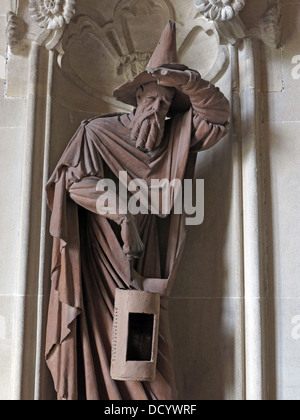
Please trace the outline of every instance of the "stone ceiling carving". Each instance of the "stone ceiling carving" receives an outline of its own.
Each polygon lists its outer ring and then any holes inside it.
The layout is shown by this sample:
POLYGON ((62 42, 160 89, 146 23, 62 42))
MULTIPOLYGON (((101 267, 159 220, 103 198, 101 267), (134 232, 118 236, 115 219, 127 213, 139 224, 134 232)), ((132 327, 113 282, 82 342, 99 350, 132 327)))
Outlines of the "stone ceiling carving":
POLYGON ((27 0, 14 8, 17 13, 9 13, 8 20, 7 39, 13 55, 23 54, 22 49, 23 38, 25 47, 34 41, 50 50, 56 50, 59 65, 63 74, 91 98, 116 106, 111 94, 113 89, 139 73, 145 68, 163 29, 169 19, 175 20, 177 24, 178 45, 180 61, 199 71, 203 77, 214 82, 220 79, 229 65, 229 44, 235 45, 241 40, 249 36, 258 38, 274 49, 278 47, 280 38, 280 8, 271 0, 262 0, 269 5, 259 9, 265 9, 265 14, 255 27, 246 28, 241 17, 247 4, 246 0, 192 0, 183 7, 181 0, 107 0, 101 2, 97 0, 27 0))
MULTIPOLYGON (((61 43, 60 54, 58 58, 61 69, 74 83, 91 96, 98 98, 107 103, 113 104, 114 100, 111 96, 112 90, 144 70, 154 50, 162 32, 168 20, 176 18, 174 10, 170 3, 164 0, 124 0, 118 3, 113 13, 113 20, 103 26, 99 23, 102 19, 83 15, 71 22, 66 29, 61 43), (108 78, 108 74, 114 76, 108 78)), ((218 77, 229 63, 228 47, 221 44, 218 32, 213 22, 209 22, 192 8, 187 20, 183 23, 177 23, 178 47, 180 61, 193 68, 197 69, 207 79, 212 80, 218 77)))
MULTIPOLYGON (((7 37, 9 45, 14 49, 13 53, 18 55, 18 45, 23 37, 35 41, 49 49, 53 49, 60 45, 61 38, 69 24, 76 16, 89 15, 88 11, 89 7, 101 9, 101 5, 93 0, 27 0, 20 4, 15 0, 12 12, 16 12, 16 16, 9 14, 7 37), (27 19, 28 12, 31 20, 27 19), (23 27, 27 28, 27 34, 23 27)), ((246 0, 190 0, 191 5, 188 10, 193 7, 207 20, 214 23, 219 32, 228 42, 233 44, 247 36, 253 36, 259 38, 273 48, 279 46, 280 32, 280 8, 275 0, 251 0, 261 9, 266 8, 266 18, 263 17, 261 21, 246 30, 239 14, 249 4, 246 0)), ((142 38, 154 39, 157 31, 161 24, 161 18, 168 15, 174 20, 176 1, 164 0, 142 0, 138 1, 130 0, 112 0, 117 4, 116 8, 124 12, 118 13, 119 21, 115 26, 122 26, 130 37, 129 28, 135 27, 137 32, 142 29, 146 33, 142 38), (157 19, 152 26, 144 25, 144 14, 147 16, 158 11, 160 7, 161 13, 157 13, 157 19)), ((151 51, 143 51, 143 55, 135 55, 139 50, 134 43, 128 46, 129 52, 118 57, 119 72, 128 71, 128 78, 131 71, 136 72, 140 71, 140 64, 144 65, 148 58, 151 51)), ((251 10, 256 9, 253 4, 251 10)), ((130 38, 134 41, 138 38, 130 38)))
POLYGON ((28 8, 32 19, 38 22, 40 27, 52 30, 56 29, 63 28, 65 24, 69 24, 75 13, 76 0, 29 0, 29 4, 28 8))
POLYGON ((216 21, 226 21, 231 19, 235 16, 245 7, 246 0, 195 0, 195 4, 200 13, 201 13, 207 18, 216 21))

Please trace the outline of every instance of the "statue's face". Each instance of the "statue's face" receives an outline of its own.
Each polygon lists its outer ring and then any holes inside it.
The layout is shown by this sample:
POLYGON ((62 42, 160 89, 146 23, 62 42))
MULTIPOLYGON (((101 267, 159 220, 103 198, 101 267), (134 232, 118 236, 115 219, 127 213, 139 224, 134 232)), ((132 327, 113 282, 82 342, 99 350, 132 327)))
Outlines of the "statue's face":
POLYGON ((152 151, 159 147, 162 141, 164 133, 165 121, 175 94, 174 89, 160 86, 155 82, 152 82, 137 89, 137 106, 131 135, 131 139, 136 142, 136 147, 146 152, 152 151))

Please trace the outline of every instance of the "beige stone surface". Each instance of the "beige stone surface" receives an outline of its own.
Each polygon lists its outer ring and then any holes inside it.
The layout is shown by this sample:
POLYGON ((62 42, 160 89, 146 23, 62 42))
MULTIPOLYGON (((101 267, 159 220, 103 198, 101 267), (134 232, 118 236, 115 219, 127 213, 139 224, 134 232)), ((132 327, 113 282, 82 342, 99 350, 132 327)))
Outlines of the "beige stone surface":
POLYGON ((7 222, 5 224, 1 223, 0 234, 2 238, 9 238, 3 247, 0 256, 0 293, 13 293, 14 289, 14 280, 17 273, 18 252, 15 245, 18 240, 18 230, 15 228, 19 225, 21 184, 22 174, 21 170, 22 164, 21 153, 16 160, 16 154, 22 150, 21 141, 21 135, 22 131, 18 128, 0 128, 1 143, 0 146, 0 163, 1 169, 5 175, 1 177, 0 183, 1 195, 1 203, 0 208, 1 218, 7 222))
POLYGON ((6 14, 10 9, 11 5, 11 0, 3 0, 1 1, 0 10, 0 15, 4 14, 5 16, 6 14))
POLYGON ((293 64, 293 58, 299 54, 299 44, 300 28, 298 24, 300 17, 300 6, 299 2, 294 2, 290 3, 284 2, 282 8, 282 25, 283 23, 282 40, 283 46, 281 59, 277 56, 276 62, 272 61, 268 67, 273 75, 276 73, 278 79, 282 78, 282 91, 272 88, 270 89, 270 93, 265 96, 265 118, 272 122, 279 122, 300 121, 299 103, 300 89, 300 79, 296 80, 293 76, 293 70, 297 64, 293 64))
POLYGON ((236 298, 191 298, 173 299, 170 308, 170 316, 172 320, 172 331, 174 339, 176 376, 180 399, 191 400, 236 400, 243 399, 242 368, 240 364, 241 358, 242 343, 240 315, 243 303, 242 299, 236 298))
POLYGON ((299 171, 300 149, 300 122, 295 122, 291 123, 274 123, 270 124, 268 132, 268 137, 270 152, 270 168, 273 224, 273 233, 274 253, 277 257, 274 261, 274 273, 275 297, 296 297, 300 296, 300 286, 298 280, 300 265, 299 255, 297 250, 300 233, 300 222, 296 215, 300 210, 300 175, 299 171))
POLYGON ((24 102, 20 100, 10 100, 4 99, 4 86, 2 82, 1 86, 0 107, 1 111, 0 116, 0 165, 1 171, 0 186, 1 196, 0 209, 1 219, 6 221, 0 224, 0 234, 1 238, 6 238, 6 242, 1 244, 0 263, 0 295, 10 295, 14 293, 15 287, 15 281, 17 273, 18 251, 16 245, 18 241, 20 214, 20 209, 23 157, 22 159, 23 145, 24 117, 24 102))
POLYGON ((284 89, 283 68, 282 65, 282 49, 274 50, 270 48, 263 44, 261 44, 261 60, 262 70, 261 74, 262 80, 262 90, 265 92, 282 92, 284 89))
POLYGON ((0 6, 0 132, 0 169, 1 173, 0 182, 1 199, 0 206, 1 221, 0 226, 0 348, 0 400, 12 399, 14 352, 14 316, 16 304, 15 292, 18 269, 18 244, 20 229, 21 190, 22 180, 23 152, 23 137, 25 121, 25 102, 21 100, 5 100, 4 83, 6 76, 7 47, 5 38, 6 22, 6 14, 10 9, 10 1, 2 0, 0 6))
MULTIPOLYGON (((1 354, 0 363, 0 400, 10 400, 11 384, 10 380, 12 368, 13 359, 12 355, 13 341, 12 333, 13 323, 13 316, 14 298, 8 295, 6 296, 0 294, 0 356, 1 354)), ((3 279, 2 275, 0 279, 3 279)))
POLYGON ((300 351, 299 353, 300 341, 299 327, 300 323, 300 302, 299 295, 295 295, 295 297, 277 299, 275 302, 276 316, 276 341, 274 341, 276 360, 276 374, 274 378, 277 384, 276 395, 275 395, 278 400, 299 400, 300 388, 299 378, 300 372, 300 351))
POLYGON ((269 93, 264 95, 264 126, 263 139, 267 150, 266 175, 267 197, 269 201, 267 208, 268 223, 269 293, 269 326, 271 333, 269 337, 269 347, 273 349, 270 363, 271 395, 273 399, 284 400, 299 400, 299 392, 299 302, 300 290, 298 281, 300 265, 298 249, 299 245, 300 224, 298 219, 300 198, 299 182, 300 142, 299 132, 300 116, 300 80, 296 80, 293 76, 293 57, 299 54, 299 44, 300 28, 299 24, 300 10, 300 1, 281 1, 283 26, 281 54, 277 53, 275 59, 267 61, 267 69, 269 77, 268 87, 269 93), (282 77, 282 90, 278 90, 282 77))

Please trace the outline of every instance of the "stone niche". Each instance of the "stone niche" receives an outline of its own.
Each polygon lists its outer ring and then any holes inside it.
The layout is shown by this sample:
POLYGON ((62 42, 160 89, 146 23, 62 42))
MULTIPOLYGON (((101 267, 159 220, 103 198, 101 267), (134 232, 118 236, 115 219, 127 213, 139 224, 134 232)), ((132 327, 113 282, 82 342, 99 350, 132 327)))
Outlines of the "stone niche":
POLYGON ((54 96, 58 101, 68 107, 85 111, 89 113, 103 113, 130 110, 126 107, 112 98, 112 92, 114 88, 122 84, 144 69, 168 20, 173 19, 177 20, 179 56, 181 60, 189 66, 198 69, 204 77, 211 79, 217 79, 228 65, 228 50, 221 45, 219 35, 214 25, 198 14, 191 1, 182 2, 180 9, 176 2, 140 0, 125 1, 101 2, 101 9, 96 2, 85 2, 85 9, 88 13, 80 13, 80 2, 78 6, 77 17, 68 25, 60 42, 57 55, 57 76, 65 89, 58 89, 54 96), (193 49, 197 44, 197 54, 193 49), (189 7, 184 9, 187 3, 189 7), (65 94, 66 89, 69 94, 65 94))
MULTIPOLYGON (((245 254, 243 247, 243 225, 251 232, 257 232, 256 208, 251 208, 245 188, 248 180, 256 177, 256 139, 259 135, 255 116, 259 114, 253 92, 258 86, 256 76, 256 47, 259 38, 276 45, 278 34, 273 30, 278 14, 276 3, 269 0, 232 0, 213 9, 209 0, 60 0, 56 1, 28 0, 16 3, 8 19, 7 39, 10 46, 6 90, 7 97, 25 97, 28 104, 27 127, 24 149, 25 160, 23 199, 23 216, 26 221, 21 237, 20 250, 27 251, 17 286, 36 299, 29 309, 26 305, 16 312, 15 343, 23 349, 15 362, 14 395, 16 399, 23 398, 52 399, 53 390, 44 362, 44 334, 50 276, 51 241, 48 232, 49 212, 46 206, 44 189, 48 178, 61 154, 81 121, 97 115, 118 112, 129 112, 130 108, 116 101, 111 94, 114 89, 144 69, 168 20, 176 20, 179 57, 182 63, 199 71, 202 77, 218 85, 232 103, 233 131, 216 148, 199 155, 196 176, 205 180, 205 221, 201 226, 189 229, 186 249, 170 304, 170 313, 175 351, 175 363, 178 389, 181 397, 188 399, 245 399, 245 353, 250 349, 247 345, 257 339, 262 321, 259 311, 254 323, 245 317, 244 292, 256 287, 259 280, 256 272, 246 271, 253 253, 245 254), (247 328, 248 333, 245 347, 244 333, 247 328), (32 318, 37 326, 33 331, 32 318), (266 10, 269 18, 265 19, 266 10)), ((262 386, 255 386, 263 368, 256 364, 254 355, 248 380, 254 387, 253 395, 261 395, 262 386)), ((249 232, 251 243, 259 247, 260 239, 249 232)), ((258 196, 257 187, 250 182, 250 191, 258 196)), ((253 309, 249 306, 246 310, 246 316, 253 309)))

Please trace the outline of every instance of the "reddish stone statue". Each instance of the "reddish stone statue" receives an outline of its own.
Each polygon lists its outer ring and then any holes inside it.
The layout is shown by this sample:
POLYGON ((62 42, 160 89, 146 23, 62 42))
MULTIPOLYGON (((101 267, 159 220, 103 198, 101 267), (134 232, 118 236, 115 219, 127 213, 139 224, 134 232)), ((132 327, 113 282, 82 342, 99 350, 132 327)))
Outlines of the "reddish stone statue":
MULTIPOLYGON (((145 71, 115 91, 114 97, 136 108, 132 113, 99 117, 83 122, 63 154, 47 186, 48 200, 52 213, 50 230, 53 237, 52 282, 47 329, 46 360, 53 377, 55 388, 59 399, 74 400, 170 400, 176 398, 176 393, 168 319, 168 300, 182 253, 186 234, 185 215, 174 211, 174 198, 168 215, 159 208, 153 212, 134 214, 126 211, 121 199, 113 211, 103 211, 101 198, 104 194, 109 204, 110 197, 117 197, 121 192, 101 189, 98 182, 107 179, 120 186, 120 174, 126 174, 126 186, 134 179, 142 179, 151 192, 151 180, 182 180, 193 177, 197 153, 213 146, 227 133, 230 110, 228 101, 216 87, 201 78, 198 72, 177 63, 175 22, 169 22, 145 71), (110 374, 114 304, 116 289, 137 290, 161 294, 157 367, 154 381, 115 381, 110 374)), ((132 325, 138 331, 139 319, 132 316, 132 325)), ((151 317, 144 317, 145 322, 151 327, 151 317)))

